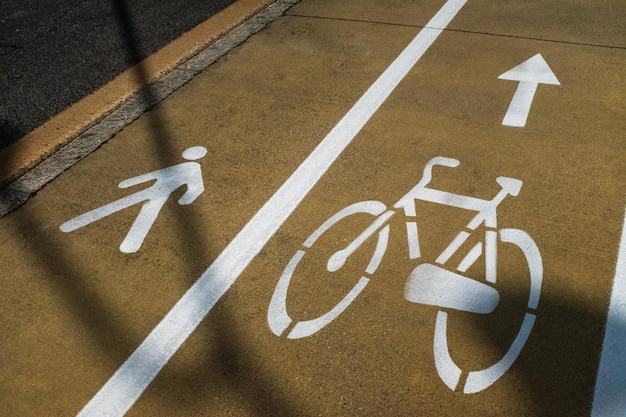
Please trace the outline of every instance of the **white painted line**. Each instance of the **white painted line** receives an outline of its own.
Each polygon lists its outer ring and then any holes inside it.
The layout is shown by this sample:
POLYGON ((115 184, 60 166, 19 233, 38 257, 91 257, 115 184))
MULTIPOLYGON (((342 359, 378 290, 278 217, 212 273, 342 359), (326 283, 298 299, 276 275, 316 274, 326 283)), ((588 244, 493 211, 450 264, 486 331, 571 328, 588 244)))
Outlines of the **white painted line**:
POLYGON ((467 232, 461 231, 449 245, 438 257, 435 262, 441 265, 445 264, 450 258, 460 247, 467 239, 471 235, 467 232))
POLYGON ((356 103, 290 177, 256 214, 133 353, 83 409, 78 416, 122 416, 135 402, 154 378, 258 253, 367 122, 460 10, 467 0, 449 0, 356 103))
POLYGON ((482 248, 482 243, 477 243, 463 259, 457 268, 458 271, 464 273, 475 263, 482 254, 483 249, 482 248))
POLYGON ((611 298, 609 307, 601 358, 596 383, 591 415, 595 417, 611 417, 625 414, 626 406, 626 214, 625 214, 611 298))
POLYGON ((419 243, 419 238, 417 224, 416 222, 406 222, 407 236, 409 252, 409 257, 411 260, 418 259, 421 255, 419 243))

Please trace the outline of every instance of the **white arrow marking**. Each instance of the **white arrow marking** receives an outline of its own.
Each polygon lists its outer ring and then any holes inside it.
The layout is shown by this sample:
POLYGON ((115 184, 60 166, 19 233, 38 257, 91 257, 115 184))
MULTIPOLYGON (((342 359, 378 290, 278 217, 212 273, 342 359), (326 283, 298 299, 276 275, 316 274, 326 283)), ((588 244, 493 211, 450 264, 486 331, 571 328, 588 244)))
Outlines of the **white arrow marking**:
POLYGON ((499 76, 498 78, 508 80, 519 81, 519 84, 504 118, 502 124, 506 126, 521 127, 525 126, 530 109, 538 84, 543 84, 560 85, 560 83, 540 53, 499 76))

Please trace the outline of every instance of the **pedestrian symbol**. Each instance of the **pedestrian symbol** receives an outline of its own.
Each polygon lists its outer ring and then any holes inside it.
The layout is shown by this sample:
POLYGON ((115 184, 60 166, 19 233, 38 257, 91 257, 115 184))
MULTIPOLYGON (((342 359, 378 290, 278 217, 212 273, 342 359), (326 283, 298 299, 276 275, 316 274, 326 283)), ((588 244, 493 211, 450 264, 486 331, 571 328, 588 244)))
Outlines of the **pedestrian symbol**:
MULTIPOLYGON (((191 204, 204 190, 200 163, 195 162, 185 162, 125 180, 119 183, 118 188, 127 188, 154 180, 154 184, 150 187, 78 216, 62 224, 59 229, 64 232, 70 232, 136 204, 143 203, 140 212, 128 233, 120 246, 120 250, 125 253, 133 253, 138 251, 161 209, 172 193, 183 185, 187 185, 187 191, 177 202, 182 205, 191 204)), ((181 155, 187 160, 197 160, 206 155, 207 149, 201 146, 187 148, 181 155)))

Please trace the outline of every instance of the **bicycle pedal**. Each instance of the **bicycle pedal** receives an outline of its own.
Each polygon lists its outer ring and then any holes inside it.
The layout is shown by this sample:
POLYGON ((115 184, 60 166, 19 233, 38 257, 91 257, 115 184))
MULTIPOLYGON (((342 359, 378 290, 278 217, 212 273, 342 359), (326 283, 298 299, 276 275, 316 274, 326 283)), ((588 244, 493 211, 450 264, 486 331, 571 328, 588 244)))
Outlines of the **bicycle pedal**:
POLYGON ((486 284, 453 272, 432 264, 421 264, 412 271, 405 285, 404 295, 407 300, 415 303, 434 306, 442 308, 481 314, 487 314, 493 312, 499 303, 499 294, 496 289, 486 284))

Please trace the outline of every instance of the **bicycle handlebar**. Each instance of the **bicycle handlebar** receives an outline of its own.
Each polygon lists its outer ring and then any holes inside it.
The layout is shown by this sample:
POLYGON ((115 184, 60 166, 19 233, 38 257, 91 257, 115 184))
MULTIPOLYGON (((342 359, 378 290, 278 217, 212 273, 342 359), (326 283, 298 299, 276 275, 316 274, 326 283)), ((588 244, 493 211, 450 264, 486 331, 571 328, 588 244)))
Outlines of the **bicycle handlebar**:
POLYGON ((420 187, 424 187, 431 181, 432 177, 432 171, 435 166, 444 166, 452 168, 457 167, 460 163, 460 161, 452 158, 444 157, 438 156, 440 157, 435 157, 428 161, 424 169, 422 178, 417 185, 420 187))
POLYGON ((500 202, 509 194, 514 196, 518 195, 522 185, 522 181, 514 178, 504 177, 498 177, 496 180, 502 188, 500 192, 491 200, 485 200, 473 197, 427 188, 432 178, 432 171, 435 166, 443 166, 452 168, 457 167, 461 162, 452 158, 438 156, 428 161, 423 171, 423 175, 419 182, 404 196, 393 207, 404 209, 407 216, 415 216, 415 200, 420 200, 438 203, 483 213, 490 216, 495 215, 495 209, 500 202))
POLYGON ((498 184, 502 187, 502 189, 512 196, 516 196, 518 195, 523 183, 521 180, 513 178, 507 177, 498 177, 496 180, 498 184))

